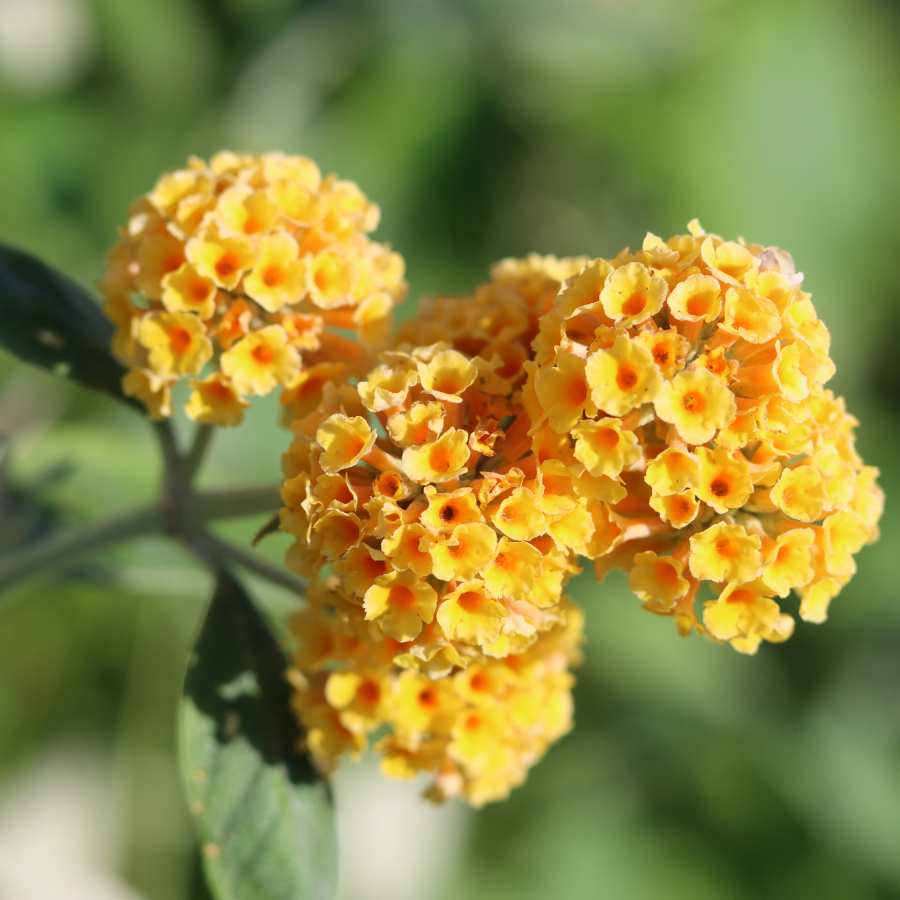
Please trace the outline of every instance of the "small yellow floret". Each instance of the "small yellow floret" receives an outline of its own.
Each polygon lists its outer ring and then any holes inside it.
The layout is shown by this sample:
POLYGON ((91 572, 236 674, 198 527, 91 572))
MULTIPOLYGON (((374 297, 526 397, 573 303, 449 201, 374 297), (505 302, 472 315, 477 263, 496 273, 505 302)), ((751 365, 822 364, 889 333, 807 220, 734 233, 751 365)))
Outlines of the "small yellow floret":
POLYGON ((849 576, 855 574, 857 568, 852 555, 859 552, 868 540, 869 532, 861 516, 852 511, 833 513, 823 520, 826 571, 833 576, 849 576))
POLYGON ((138 332, 138 340, 148 350, 149 366, 154 374, 162 378, 175 378, 187 375, 197 375, 213 355, 212 343, 206 335, 201 320, 191 313, 149 313, 141 320, 138 332))
POLYGON ((295 239, 288 234, 280 233, 264 238, 260 245, 258 258, 252 271, 244 280, 244 288, 247 294, 269 312, 274 312, 282 307, 299 301, 306 292, 306 270, 304 262, 299 257, 299 247, 295 239))
POLYGON ((735 398, 731 391, 706 369, 679 372, 671 381, 665 382, 654 400, 655 411, 661 420, 674 426, 682 440, 691 445, 705 444, 713 438, 717 430, 731 422, 737 411, 735 398))
POLYGON ((697 455, 700 461, 701 475, 699 483, 695 489, 696 495, 717 512, 722 514, 733 508, 741 507, 745 504, 753 489, 750 472, 750 465, 740 453, 733 453, 721 448, 710 450, 704 446, 697 449, 697 455))
POLYGON ((374 445, 376 434, 361 416, 349 417, 339 413, 331 416, 317 429, 316 440, 323 451, 319 461, 324 472, 335 472, 355 465, 374 445))
POLYGON ((516 600, 528 599, 538 577, 542 572, 542 555, 538 549, 527 542, 511 540, 505 536, 500 539, 494 558, 484 571, 483 576, 488 593, 497 598, 511 597, 516 600))
POLYGON ((746 583, 729 583, 717 600, 708 602, 705 606, 703 619, 712 636, 720 640, 744 639, 767 633, 774 628, 780 615, 780 610, 777 603, 770 598, 771 591, 760 579, 746 583))
POLYGON ((669 291, 665 279, 653 276, 645 266, 639 263, 633 262, 615 270, 609 277, 599 299, 606 314, 621 327, 626 328, 640 323, 659 312, 669 291))
POLYGON ((186 262, 176 271, 165 276, 162 281, 163 288, 162 303, 169 312, 194 312, 203 320, 209 319, 215 311, 216 284, 211 280, 199 274, 196 269, 186 262))
POLYGON ((296 349, 288 343, 286 332, 280 325, 270 325, 252 333, 243 338, 222 355, 220 362, 222 372, 230 378, 241 395, 264 395, 270 393, 278 385, 288 384, 300 371, 300 356, 296 349))
POLYGON ((499 504, 494 513, 493 521, 497 528, 511 539, 529 541, 546 532, 546 519, 538 504, 535 494, 526 488, 520 486, 499 504))
POLYGON ((717 582, 748 582, 758 577, 762 569, 761 542, 759 535, 749 535, 743 526, 721 522, 691 537, 689 567, 695 578, 717 582))
POLYGON ((590 475, 597 477, 603 476, 616 477, 626 468, 638 461, 642 455, 642 449, 637 437, 633 432, 621 429, 621 420, 611 417, 591 421, 585 421, 576 426, 571 432, 575 440, 575 457, 583 465, 590 475))
POLYGON ((826 499, 826 492, 821 473, 815 465, 801 465, 791 469, 785 469, 770 494, 772 502, 786 515, 801 522, 814 522, 821 517, 826 499))
POLYGON ((399 641, 413 641, 419 634, 424 623, 429 623, 433 620, 437 599, 436 591, 424 580, 411 571, 395 571, 376 578, 374 585, 367 590, 363 602, 366 620, 377 620, 385 634, 399 641))
POLYGON ((721 286, 717 279, 708 275, 694 274, 681 281, 672 291, 667 300, 672 316, 680 320, 694 322, 711 322, 718 318, 722 309, 721 286))
POLYGON ((659 514, 662 519, 678 529, 682 528, 693 522, 699 512, 700 504, 693 490, 687 489, 678 493, 667 495, 654 494, 649 500, 651 508, 659 514))
POLYGON ((457 639, 470 644, 485 645, 492 643, 499 636, 502 620, 508 616, 508 610, 504 605, 486 594, 483 581, 473 580, 462 584, 445 598, 437 612, 437 621, 448 637, 457 639))
POLYGON ((680 561, 670 556, 660 556, 650 550, 634 555, 634 567, 629 574, 629 587, 643 601, 666 608, 672 608, 678 600, 688 592, 690 584, 683 576, 683 566, 680 561))
POLYGON ((687 489, 696 489, 700 482, 700 460, 694 453, 675 447, 669 447, 648 463, 645 477, 645 481, 657 495, 666 496, 682 492, 687 489))
POLYGON ((437 401, 415 402, 408 410, 392 414, 387 421, 386 428, 393 442, 401 447, 423 444, 437 438, 443 427, 445 412, 443 405, 437 401))
POLYGON ((208 279, 225 290, 234 290, 240 281, 244 272, 251 267, 256 257, 249 242, 245 239, 223 238, 213 230, 188 241, 185 248, 185 255, 195 268, 199 275, 208 279))
POLYGON ((633 409, 654 400, 662 384, 662 378, 650 351, 640 343, 622 333, 610 349, 599 349, 588 357, 585 370, 593 402, 597 408, 613 416, 621 416, 633 409))
POLYGON ((421 578, 425 578, 432 573, 433 564, 430 549, 436 539, 434 535, 418 522, 403 525, 382 541, 383 550, 396 569, 409 569, 421 578))
POLYGON ((193 389, 185 408, 185 412, 189 418, 202 424, 215 425, 226 427, 240 425, 244 418, 244 410, 250 405, 238 393, 228 377, 219 373, 214 373, 205 379, 191 381, 190 385, 193 389))
POLYGON ((454 403, 462 403, 462 394, 477 378, 477 368, 467 357, 455 350, 444 350, 439 352, 427 363, 418 362, 418 373, 423 389, 437 398, 454 403))
POLYGON ((551 428, 560 433, 569 432, 583 416, 593 417, 598 411, 592 399, 583 358, 564 353, 558 360, 556 365, 540 369, 535 380, 535 390, 540 404, 547 416, 551 428))
POLYGON ((493 557, 497 546, 497 533, 489 525, 478 523, 457 525, 449 535, 443 537, 431 547, 434 576, 443 581, 470 581, 483 570, 493 557))
POLYGON ((767 558, 762 574, 763 581, 780 597, 787 597, 791 589, 804 586, 812 579, 814 572, 812 561, 812 548, 815 541, 815 532, 808 528, 796 528, 779 535, 767 558))
POLYGON ((450 428, 434 442, 408 447, 404 450, 402 460, 404 470, 411 481, 418 484, 441 483, 458 477, 465 472, 469 455, 468 434, 463 429, 450 428))

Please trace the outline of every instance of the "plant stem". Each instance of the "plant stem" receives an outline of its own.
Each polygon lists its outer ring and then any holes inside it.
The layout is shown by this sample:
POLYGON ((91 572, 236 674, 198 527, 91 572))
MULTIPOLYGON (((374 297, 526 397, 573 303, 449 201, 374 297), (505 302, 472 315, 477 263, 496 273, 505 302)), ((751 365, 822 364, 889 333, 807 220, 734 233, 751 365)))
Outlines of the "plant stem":
POLYGON ((241 516, 276 511, 282 506, 278 485, 267 485, 263 486, 204 492, 193 495, 191 522, 198 522, 198 528, 208 521, 221 518, 241 516))
POLYGON ((221 569, 230 561, 266 579, 301 595, 305 593, 307 586, 306 582, 292 574, 272 565, 262 558, 207 532, 192 535, 184 540, 186 544, 204 563, 215 571, 221 569))
MULTIPOLYGON (((82 527, 73 527, 20 549, 14 549, 0 556, 0 592, 29 577, 63 566, 79 555, 97 551, 140 536, 165 533, 167 508, 163 502, 150 506, 142 507, 98 523, 82 527)), ((277 485, 250 488, 207 492, 193 495, 189 535, 198 532, 210 521, 267 512, 278 509, 281 504, 277 485)))
POLYGON ((204 459, 214 433, 214 428, 210 425, 199 425, 196 431, 193 444, 182 461, 182 477, 188 485, 192 483, 204 459))
POLYGON ((0 558, 0 592, 17 583, 31 576, 65 564, 75 557, 130 539, 162 530, 164 513, 160 503, 140 508, 82 528, 73 528, 51 536, 41 541, 11 552, 0 558))

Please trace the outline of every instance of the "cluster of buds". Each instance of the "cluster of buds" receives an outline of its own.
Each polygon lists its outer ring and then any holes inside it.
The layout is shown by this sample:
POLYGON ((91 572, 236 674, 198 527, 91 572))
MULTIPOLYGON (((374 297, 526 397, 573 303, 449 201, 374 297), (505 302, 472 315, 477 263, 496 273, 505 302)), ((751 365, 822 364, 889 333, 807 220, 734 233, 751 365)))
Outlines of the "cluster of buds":
POLYGON ((226 426, 240 424, 250 396, 268 394, 280 386, 286 407, 315 403, 324 380, 354 376, 369 367, 370 350, 389 334, 393 306, 405 296, 403 258, 366 236, 377 227, 380 212, 353 183, 323 176, 309 158, 270 154, 259 157, 220 152, 208 162, 192 157, 185 169, 164 174, 151 192, 135 201, 100 285, 106 299, 105 311, 117 328, 113 350, 129 371, 124 380, 124 391, 144 402, 152 419, 172 415, 172 386, 190 377, 185 413, 199 423, 226 426), (355 330, 358 342, 340 333, 355 330))
MULTIPOLYGON (((794 621, 773 598, 799 593, 801 619, 823 622, 829 602, 856 571, 853 555, 875 539, 883 502, 875 468, 864 466, 854 447, 854 421, 841 401, 822 386, 833 374, 828 331, 817 315, 790 256, 780 249, 724 241, 691 222, 689 234, 663 241, 649 234, 641 251, 589 263, 557 296, 553 311, 543 318, 524 396, 537 446, 558 438, 562 445, 555 458, 568 469, 614 480, 621 495, 609 507, 609 546, 594 564, 599 578, 614 567, 629 571, 630 585, 649 611, 674 617, 683 635, 694 629, 745 653, 754 653, 762 640, 780 642, 792 634, 794 621), (712 589, 700 619, 694 607, 699 590, 704 583, 712 589)), ((571 501, 592 503, 573 477, 571 501)))

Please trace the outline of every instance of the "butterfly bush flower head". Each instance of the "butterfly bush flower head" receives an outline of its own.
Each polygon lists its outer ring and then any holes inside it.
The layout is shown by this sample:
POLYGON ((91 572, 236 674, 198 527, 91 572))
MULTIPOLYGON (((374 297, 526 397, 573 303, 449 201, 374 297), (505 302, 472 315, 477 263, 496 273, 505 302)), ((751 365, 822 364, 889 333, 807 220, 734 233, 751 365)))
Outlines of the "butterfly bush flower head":
POLYGON ((504 261, 468 296, 431 298, 398 330, 396 343, 356 385, 341 371, 325 378, 317 406, 304 406, 292 424, 295 439, 284 459, 282 528, 295 537, 287 564, 313 582, 309 606, 295 617, 294 700, 317 765, 329 772, 344 753, 359 754, 375 733, 384 771, 399 778, 431 772, 433 799, 460 795, 477 805, 507 796, 552 742, 571 728, 571 666, 578 662, 583 617, 562 592, 583 559, 592 561, 599 578, 615 567, 626 570, 632 590, 650 612, 673 617, 683 636, 694 630, 747 654, 790 636, 795 620, 777 602, 796 591, 802 619, 821 622, 831 600, 855 571, 853 555, 876 538, 883 500, 873 467, 864 466, 854 448, 854 419, 824 385, 833 373, 828 338, 787 252, 706 235, 695 221, 687 234, 664 241, 649 234, 641 251, 598 260, 539 257, 504 261))
POLYGON ((565 464, 573 494, 598 529, 587 553, 601 579, 613 567, 628 571, 631 588, 650 612, 673 617, 683 635, 695 630, 745 653, 755 653, 761 641, 783 642, 793 632, 794 620, 775 600, 797 591, 801 619, 821 623, 831 600, 855 572, 854 554, 877 538, 883 497, 876 483, 877 469, 864 465, 854 447, 855 419, 824 385, 833 374, 828 331, 817 315, 789 253, 706 234, 695 220, 686 234, 665 241, 649 234, 640 251, 592 261, 567 281, 541 322, 523 394, 534 448, 554 446, 553 458, 565 464), (697 612, 698 592, 705 583, 711 595, 697 612))
POLYGON ((328 771, 343 752, 358 753, 371 733, 389 727, 377 746, 386 772, 403 778, 424 770, 434 775, 431 797, 463 796, 476 805, 505 796, 571 723, 571 664, 577 661, 582 615, 562 597, 563 585, 577 569, 577 553, 593 549, 597 526, 574 487, 577 478, 560 459, 552 442, 535 453, 523 392, 529 346, 563 281, 585 262, 535 258, 496 266, 493 279, 470 296, 435 300, 401 330, 402 337, 443 335, 443 341, 415 346, 401 340, 358 385, 328 383, 318 408, 293 422, 295 440, 284 459, 282 528, 296 538, 287 563, 317 585, 311 605, 295 618, 297 704, 314 758, 328 771))
POLYGON ((114 351, 129 370, 124 380, 124 391, 144 402, 152 419, 172 415, 172 387, 187 378, 190 390, 184 411, 199 423, 227 426, 240 425, 249 397, 268 394, 280 387, 288 415, 317 404, 325 381, 367 369, 371 350, 381 344, 389 333, 393 307, 406 295, 403 258, 368 237, 378 224, 379 211, 352 182, 322 176, 314 162, 305 157, 270 154, 257 157, 224 152, 206 162, 192 157, 185 168, 164 174, 150 193, 136 200, 100 284, 106 299, 105 311, 116 326, 114 351))

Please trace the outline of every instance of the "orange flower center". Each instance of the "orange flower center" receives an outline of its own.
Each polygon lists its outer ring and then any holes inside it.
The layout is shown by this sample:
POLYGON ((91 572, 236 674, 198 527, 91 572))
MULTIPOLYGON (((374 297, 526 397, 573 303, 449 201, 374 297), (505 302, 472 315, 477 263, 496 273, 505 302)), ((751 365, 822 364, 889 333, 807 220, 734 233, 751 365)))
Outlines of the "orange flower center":
POLYGON ((169 329, 168 333, 171 349, 175 354, 180 355, 186 353, 190 348, 192 344, 192 338, 191 334, 187 329, 175 326, 169 329))
POLYGON ((727 496, 731 491, 731 485, 728 479, 724 476, 718 476, 710 483, 709 490, 715 496, 721 498, 727 496))
POLYGON ((262 274, 262 282, 268 287, 276 287, 283 281, 284 275, 282 267, 276 264, 272 264, 265 269, 262 274))
POLYGON ((431 452, 429 460, 431 468, 436 472, 440 474, 447 472, 450 468, 450 458, 448 452, 442 447, 435 447, 431 452))
POLYGON ((428 687, 420 691, 418 695, 418 701, 421 706, 430 709, 435 708, 438 704, 438 700, 437 693, 434 688, 428 687))
POLYGON ((627 391, 635 387, 638 381, 638 374, 633 366, 627 364, 623 364, 619 366, 616 378, 616 383, 620 390, 627 391))
POLYGON ((634 316, 640 314, 645 309, 647 302, 646 296, 641 293, 634 293, 622 304, 622 311, 625 316, 634 316))
POLYGON ((364 705, 373 706, 378 703, 381 695, 381 690, 378 684, 371 680, 366 680, 361 683, 357 689, 357 697, 364 705))
POLYGON ((702 412, 705 406, 704 399, 698 394, 693 392, 689 392, 683 395, 681 402, 683 408, 690 413, 697 413, 702 412))
POLYGON ((706 315, 710 307, 710 300, 701 296, 694 296, 689 299, 686 304, 686 311, 692 316, 700 317, 706 315))
POLYGON ((215 265, 215 269, 218 275, 224 278, 232 275, 239 269, 239 261, 236 253, 232 251, 225 251, 215 265))
POLYGON ((208 286, 203 282, 198 280, 192 282, 189 288, 189 294, 192 301, 197 304, 203 303, 208 297, 210 292, 208 286))
POLYGON ((569 384, 568 394, 569 400, 572 405, 577 407, 583 405, 588 395, 588 387, 586 383, 583 379, 573 379, 569 384))
POLYGON ((250 352, 255 361, 262 365, 268 365, 272 363, 275 357, 275 354, 272 348, 265 344, 259 344, 250 352))
POLYGON ((466 591, 461 594, 458 600, 459 606, 468 613, 476 613, 480 608, 484 598, 480 593, 473 591, 466 591))
POLYGON ((392 587, 389 594, 388 603, 394 609, 403 611, 408 610, 415 604, 415 596, 413 592, 409 587, 402 585, 397 585, 392 587))
POLYGON ((598 431, 597 436, 598 443, 606 450, 612 450, 620 443, 620 436, 611 428, 603 428, 598 431))

